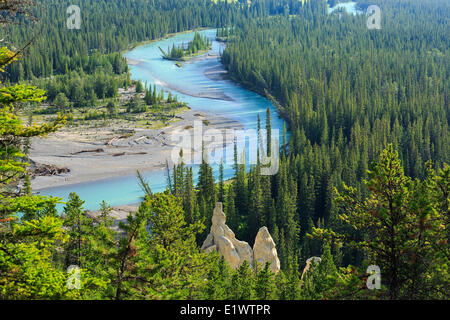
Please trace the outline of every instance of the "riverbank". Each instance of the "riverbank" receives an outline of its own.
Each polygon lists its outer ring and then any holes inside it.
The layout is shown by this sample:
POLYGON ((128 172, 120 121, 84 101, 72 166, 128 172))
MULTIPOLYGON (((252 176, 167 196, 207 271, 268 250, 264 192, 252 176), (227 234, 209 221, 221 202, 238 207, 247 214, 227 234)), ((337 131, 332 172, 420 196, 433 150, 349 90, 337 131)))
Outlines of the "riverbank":
MULTIPOLYGON (((235 121, 209 113, 188 110, 178 114, 174 117, 169 126, 157 129, 148 129, 130 125, 124 126, 112 121, 109 125, 100 127, 95 124, 63 128, 45 138, 33 138, 30 151, 30 158, 38 164, 52 165, 59 168, 67 168, 71 171, 59 175, 43 176, 37 176, 31 181, 33 190, 37 191, 51 187, 57 187, 88 182, 133 174, 138 170, 142 172, 165 169, 167 159, 170 167, 173 167, 172 152, 176 146, 176 141, 172 141, 172 135, 177 132, 185 130, 193 135, 194 125, 201 125, 204 132, 210 129, 224 130, 229 129, 242 130, 242 125, 235 121)), ((187 155, 198 150, 182 150, 187 155)))
MULTIPOLYGON (((32 182, 32 189, 38 191, 52 187, 61 187, 124 176, 134 175, 138 169, 142 172, 156 171, 166 169, 166 159, 172 168, 171 154, 175 146, 171 140, 173 132, 186 130, 192 134, 195 121, 203 125, 203 130, 212 129, 222 130, 227 129, 242 130, 243 126, 238 122, 207 112, 200 112, 193 110, 185 110, 175 114, 172 119, 168 121, 169 125, 159 126, 143 127, 142 123, 149 123, 143 119, 138 123, 116 119, 105 121, 91 121, 87 124, 72 126, 67 126, 43 139, 33 139, 30 151, 30 158, 38 165, 45 165, 54 168, 64 168, 63 173, 43 176, 36 175, 32 182)), ((221 90, 210 88, 206 91, 192 92, 155 78, 155 83, 167 89, 195 97, 227 101, 234 101, 221 90)), ((223 78, 224 69, 215 67, 204 74, 210 79, 219 80, 223 78)), ((191 57, 186 63, 194 63, 201 60, 218 59, 219 55, 215 53, 207 53, 200 56, 191 57)), ((119 89, 119 101, 124 104, 129 100, 133 93, 119 89)), ((135 59, 126 57, 129 65, 137 66, 144 62, 139 58, 135 59)), ((183 153, 188 154, 193 151, 184 149, 183 153)), ((174 36, 173 34, 164 37, 164 39, 174 36)), ((152 40, 148 42, 154 42, 159 40, 152 40)))

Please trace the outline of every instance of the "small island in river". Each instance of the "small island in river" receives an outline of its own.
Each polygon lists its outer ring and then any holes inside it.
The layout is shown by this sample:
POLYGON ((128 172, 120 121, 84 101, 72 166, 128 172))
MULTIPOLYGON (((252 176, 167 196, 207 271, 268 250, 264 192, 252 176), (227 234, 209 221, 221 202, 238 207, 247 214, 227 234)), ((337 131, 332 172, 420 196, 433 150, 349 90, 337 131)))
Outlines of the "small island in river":
MULTIPOLYGON (((206 37, 202 37, 196 30, 193 40, 188 43, 186 47, 185 43, 180 46, 173 45, 172 48, 168 47, 167 52, 160 47, 159 48, 163 55, 161 56, 165 59, 181 62, 182 61, 186 61, 190 58, 203 54, 210 50, 212 46, 211 40, 206 37)), ((176 64, 180 67, 179 63, 176 64)))

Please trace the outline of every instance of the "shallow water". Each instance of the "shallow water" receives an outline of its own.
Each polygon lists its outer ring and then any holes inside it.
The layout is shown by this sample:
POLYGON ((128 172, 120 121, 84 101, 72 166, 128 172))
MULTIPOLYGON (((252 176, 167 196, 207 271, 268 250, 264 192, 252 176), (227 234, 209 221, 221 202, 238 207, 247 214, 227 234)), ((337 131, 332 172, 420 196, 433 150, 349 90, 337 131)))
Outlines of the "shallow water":
MULTIPOLYGON (((138 65, 130 65, 132 79, 146 81, 150 84, 155 84, 160 88, 164 88, 165 92, 171 91, 179 100, 187 103, 192 109, 215 114, 235 120, 241 123, 245 129, 257 129, 257 115, 260 115, 262 128, 265 124, 266 112, 267 107, 271 108, 272 119, 271 124, 274 131, 278 129, 281 140, 284 121, 279 117, 275 108, 269 100, 228 80, 213 80, 205 76, 204 72, 221 66, 218 56, 224 48, 224 44, 214 41, 210 52, 188 63, 184 63, 182 68, 177 67, 173 61, 162 59, 159 47, 165 50, 170 46, 185 43, 193 39, 194 33, 190 32, 138 47, 125 54, 127 58, 140 61, 138 65)), ((39 194, 57 196, 66 200, 70 192, 76 192, 85 202, 84 208, 90 210, 98 210, 100 201, 105 200, 109 205, 114 206, 139 202, 143 193, 139 186, 135 175, 130 175, 85 183, 41 190, 39 194)), ((141 172, 147 180, 153 192, 160 192, 166 188, 167 180, 165 170, 141 172)), ((225 179, 233 176, 233 170, 230 164, 233 155, 227 152, 226 156, 227 160, 224 172, 225 179)), ((199 32, 214 40, 217 30, 205 30, 199 32)), ((193 165, 195 181, 197 180, 198 165, 193 165)), ((214 174, 217 179, 219 173, 217 165, 213 165, 214 174)), ((246 146, 251 145, 255 142, 248 139, 246 146)), ((247 158, 251 158, 255 155, 249 154, 247 158)))

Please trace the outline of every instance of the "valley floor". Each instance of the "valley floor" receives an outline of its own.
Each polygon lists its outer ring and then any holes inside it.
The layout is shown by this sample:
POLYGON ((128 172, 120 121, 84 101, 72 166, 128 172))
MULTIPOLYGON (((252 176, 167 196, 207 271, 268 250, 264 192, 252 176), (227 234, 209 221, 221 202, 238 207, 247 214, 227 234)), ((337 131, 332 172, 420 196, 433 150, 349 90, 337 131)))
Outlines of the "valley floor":
MULTIPOLYGON (((33 138, 29 157, 38 164, 53 165, 60 168, 68 168, 70 172, 58 175, 44 176, 36 176, 32 181, 33 190, 38 191, 45 188, 62 186, 133 174, 138 170, 143 172, 164 169, 167 159, 172 167, 171 155, 177 141, 172 141, 172 134, 178 131, 186 130, 192 134, 194 123, 200 124, 204 133, 211 129, 223 130, 228 129, 242 130, 242 125, 235 121, 222 117, 193 110, 188 110, 176 115, 168 127, 157 129, 150 129, 120 125, 111 120, 110 124, 106 126, 85 125, 74 127, 65 127, 45 138, 33 138)), ((190 154, 192 150, 183 149, 185 156, 190 154)))

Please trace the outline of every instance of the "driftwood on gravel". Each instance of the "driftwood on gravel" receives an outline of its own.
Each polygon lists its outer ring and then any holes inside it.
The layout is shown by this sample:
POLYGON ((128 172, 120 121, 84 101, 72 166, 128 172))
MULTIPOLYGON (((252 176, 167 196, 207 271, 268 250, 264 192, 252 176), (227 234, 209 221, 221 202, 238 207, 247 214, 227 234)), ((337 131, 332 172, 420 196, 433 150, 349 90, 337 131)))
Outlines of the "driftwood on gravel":
POLYGON ((142 136, 134 140, 136 142, 141 140, 145 138, 147 138, 147 136, 143 135, 145 136, 142 136))
POLYGON ((118 156, 122 156, 126 154, 129 155, 143 155, 148 153, 146 152, 122 152, 118 153, 115 153, 111 155, 115 157, 118 156))
POLYGON ((125 152, 120 152, 122 153, 116 153, 111 155, 115 157, 117 156, 120 156, 125 155, 125 152))
POLYGON ((146 152, 131 152, 133 153, 128 153, 126 154, 133 155, 143 155, 148 153, 146 152))
POLYGON ((135 131, 133 130, 123 135, 122 135, 118 137, 114 137, 109 140, 104 144, 110 146, 111 146, 113 142, 122 139, 126 139, 132 137, 135 133, 135 131))
POLYGON ((32 178, 36 176, 48 176, 59 175, 61 174, 70 172, 70 169, 66 167, 58 167, 54 165, 40 164, 38 164, 34 163, 34 164, 30 169, 31 176, 32 178))
POLYGON ((119 140, 117 139, 119 138, 115 137, 111 139, 104 144, 110 146, 111 146, 114 141, 119 140))
POLYGON ((74 155, 83 153, 96 152, 104 152, 104 149, 100 148, 97 149, 83 150, 76 152, 70 154, 74 155))

